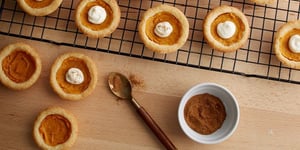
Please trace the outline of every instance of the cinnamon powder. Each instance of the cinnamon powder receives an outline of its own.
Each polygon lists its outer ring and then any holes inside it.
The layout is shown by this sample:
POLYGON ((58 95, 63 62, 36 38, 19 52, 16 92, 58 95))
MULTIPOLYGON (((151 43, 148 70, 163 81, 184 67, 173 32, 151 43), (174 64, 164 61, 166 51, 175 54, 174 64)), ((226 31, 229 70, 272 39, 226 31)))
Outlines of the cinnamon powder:
POLYGON ((118 92, 122 90, 122 81, 120 77, 121 76, 114 76, 113 81, 113 86, 112 90, 116 92, 118 92))
POLYGON ((129 75, 129 79, 131 83, 131 84, 133 87, 134 88, 143 88, 145 86, 144 82, 145 81, 141 79, 137 76, 133 74, 131 74, 129 75))
POLYGON ((219 129, 222 125, 226 117, 226 113, 224 105, 218 97, 206 93, 204 94, 196 95, 189 99, 185 107, 184 112, 184 116, 187 123, 192 129, 201 134, 207 135, 212 133, 219 129))

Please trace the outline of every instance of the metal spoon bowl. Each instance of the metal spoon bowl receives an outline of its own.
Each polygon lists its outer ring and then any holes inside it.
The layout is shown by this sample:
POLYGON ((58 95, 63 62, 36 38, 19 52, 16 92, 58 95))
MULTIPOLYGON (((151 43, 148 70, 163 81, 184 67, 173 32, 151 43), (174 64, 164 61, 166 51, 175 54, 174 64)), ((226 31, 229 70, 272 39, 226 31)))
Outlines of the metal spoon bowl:
POLYGON ((154 133, 163 145, 169 150, 173 150, 177 149, 175 146, 160 128, 152 118, 147 112, 132 96, 131 91, 132 93, 132 88, 129 80, 123 75, 119 73, 113 72, 109 74, 108 79, 108 84, 113 94, 122 99, 123 99, 131 100, 137 110, 138 114, 141 116, 148 126, 154 133))
POLYGON ((122 99, 128 99, 128 100, 132 98, 131 94, 131 90, 132 88, 130 83, 124 75, 120 74, 120 73, 113 72, 109 74, 108 80, 108 84, 110 88, 113 93, 113 94, 122 99))

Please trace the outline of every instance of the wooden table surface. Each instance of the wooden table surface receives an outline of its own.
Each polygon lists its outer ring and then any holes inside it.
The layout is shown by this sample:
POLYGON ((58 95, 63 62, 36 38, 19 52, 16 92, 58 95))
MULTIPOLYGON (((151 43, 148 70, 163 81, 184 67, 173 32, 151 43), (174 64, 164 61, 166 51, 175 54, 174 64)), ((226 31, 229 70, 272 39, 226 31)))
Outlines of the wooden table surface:
POLYGON ((186 12, 190 25, 190 36, 185 46, 177 53, 168 54, 167 56, 155 54, 144 48, 136 32, 137 25, 142 13, 150 7, 161 3, 161 1, 144 0, 118 1, 122 12, 121 22, 118 28, 109 38, 97 39, 88 39, 77 31, 73 16, 78 0, 64 1, 58 11, 46 17, 34 17, 24 14, 17 5, 15 1, 0 1, 1 7, 0 28, 0 47, 21 41, 29 44, 38 51, 42 60, 42 72, 38 81, 29 89, 22 91, 13 91, 0 84, 0 150, 9 150, 14 149, 31 150, 38 149, 32 137, 32 130, 35 119, 40 112, 50 106, 60 106, 72 112, 79 121, 79 136, 72 150, 88 150, 111 149, 116 150, 165 149, 142 120, 128 101, 119 100, 108 90, 107 77, 110 72, 119 72, 128 76, 133 75, 144 83, 143 87, 134 88, 133 95, 140 102, 179 149, 190 150, 251 149, 257 149, 300 150, 300 85, 232 74, 187 67, 183 66, 89 50, 93 48, 136 55, 150 58, 204 67, 253 75, 266 76, 277 79, 287 79, 291 81, 300 81, 300 71, 283 68, 272 52, 272 38, 274 33, 284 22, 299 19, 299 1, 293 0, 281 0, 271 5, 263 6, 255 5, 246 0, 216 0, 198 1, 176 0, 176 7, 186 12), (207 145, 197 143, 188 138, 180 128, 177 117, 177 110, 181 98, 188 89, 197 84, 205 82, 213 82, 227 87, 236 97, 240 107, 240 121, 236 132, 227 140, 219 144, 207 145), (95 61, 98 71, 98 81, 95 91, 86 99, 77 102, 62 100, 52 90, 49 83, 49 70, 56 57, 67 52, 77 52, 86 54, 95 61), (214 51, 203 41, 202 27, 201 25, 208 10, 221 4, 233 5, 243 10, 251 26, 251 35, 248 42, 242 49, 235 53, 222 53, 214 51), (52 43, 66 43, 71 46, 60 46, 52 43), (71 45, 79 47, 90 47, 90 49, 76 48, 71 45), (26 41, 25 37, 34 38, 26 41), (40 39, 49 42, 41 42, 40 39))
POLYGON ((19 41, 28 43, 38 51, 42 60, 42 72, 38 81, 29 89, 22 91, 13 91, 0 84, 0 149, 38 149, 32 138, 32 130, 34 121, 39 112, 50 106, 60 106, 70 111, 77 117, 79 124, 79 136, 72 149, 141 149, 164 149, 160 143, 140 118, 128 101, 119 100, 110 93, 107 84, 107 75, 113 71, 119 72, 129 75, 134 75, 144 83, 143 87, 136 88, 132 91, 135 97, 148 111, 179 149, 271 149, 300 149, 300 102, 299 85, 222 73, 145 60, 69 47, 1 35, 0 40, 0 47, 19 41), (235 133, 227 140, 219 144, 211 145, 198 144, 187 137, 180 128, 177 118, 177 111, 180 99, 186 91, 194 85, 202 82, 212 82, 220 84, 228 88, 237 98, 241 112, 239 125, 235 133), (97 66, 99 80, 95 90, 88 98, 77 102, 62 100, 51 89, 49 83, 49 70, 56 57, 66 52, 78 52, 86 54, 94 60, 97 66))

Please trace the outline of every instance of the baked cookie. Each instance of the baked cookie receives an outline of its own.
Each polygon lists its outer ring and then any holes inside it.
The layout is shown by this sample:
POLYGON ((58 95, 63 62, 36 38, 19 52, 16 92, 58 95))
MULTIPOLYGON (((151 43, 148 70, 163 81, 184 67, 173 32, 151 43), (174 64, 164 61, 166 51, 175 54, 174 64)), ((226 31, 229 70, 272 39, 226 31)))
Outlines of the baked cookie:
POLYGON ((17 0, 19 6, 27 13, 33 16, 44 16, 53 13, 61 4, 63 0, 17 0))
POLYGON ((33 132, 33 136, 35 141, 40 148, 47 150, 60 150, 67 149, 71 148, 74 143, 75 143, 78 133, 78 126, 77 121, 74 115, 60 107, 50 107, 39 114, 34 124, 33 132))
POLYGON ((39 56, 32 47, 24 43, 15 43, 7 46, 3 48, 0 52, 0 80, 3 84, 9 88, 16 90, 21 90, 26 89, 30 87, 36 82, 40 75, 42 66, 40 57, 39 56))
POLYGON ((75 17, 75 21, 77 26, 83 33, 89 37, 94 38, 101 38, 109 35, 113 32, 115 31, 119 24, 120 20, 121 12, 120 14, 120 9, 116 0, 82 0, 78 5, 76 10, 75 17))
POLYGON ((178 9, 174 7, 166 5, 161 5, 148 9, 144 14, 139 24, 138 28, 140 37, 143 42, 147 48, 155 52, 163 53, 167 53, 175 51, 182 47, 185 43, 188 37, 189 31, 189 24, 187 19, 183 13, 178 9))
POLYGON ((250 0, 253 2, 259 4, 272 4, 277 0, 250 0))
POLYGON ((217 7, 210 11, 207 15, 204 20, 203 27, 204 37, 208 44, 213 48, 220 51, 225 52, 230 52, 234 51, 238 49, 244 45, 248 39, 250 31, 249 25, 246 16, 238 9, 234 7, 225 5, 224 5, 217 7))
POLYGON ((67 53, 62 55, 57 58, 52 66, 51 70, 50 79, 50 83, 53 89, 61 98, 69 100, 80 100, 90 95, 95 88, 97 83, 97 74, 96 67, 93 61, 88 57, 83 54, 77 53, 67 53))
POLYGON ((274 38, 273 47, 276 55, 279 60, 284 64, 291 68, 293 68, 300 69, 300 20, 296 20, 298 21, 294 21, 288 22, 280 27, 276 33, 274 38))

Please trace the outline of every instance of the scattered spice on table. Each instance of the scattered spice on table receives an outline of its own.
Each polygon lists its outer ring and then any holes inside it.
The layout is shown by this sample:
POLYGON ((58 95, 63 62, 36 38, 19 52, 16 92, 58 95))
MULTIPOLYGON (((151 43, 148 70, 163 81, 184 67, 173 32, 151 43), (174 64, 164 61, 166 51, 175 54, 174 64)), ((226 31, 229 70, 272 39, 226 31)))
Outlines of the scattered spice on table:
POLYGON ((133 74, 130 74, 129 77, 129 79, 133 88, 143 88, 145 86, 144 81, 145 80, 143 80, 137 76, 133 74))

